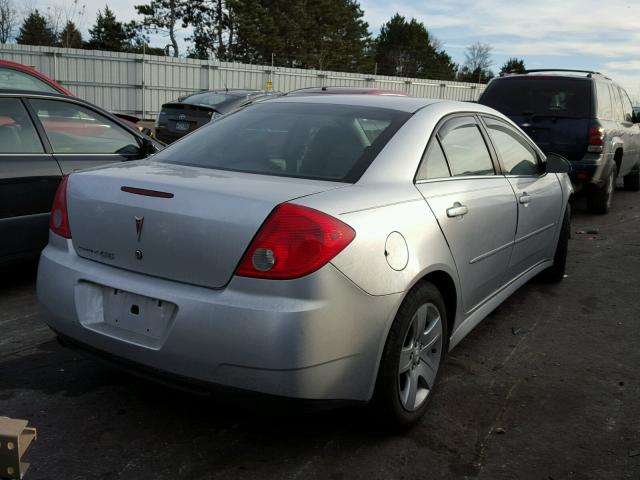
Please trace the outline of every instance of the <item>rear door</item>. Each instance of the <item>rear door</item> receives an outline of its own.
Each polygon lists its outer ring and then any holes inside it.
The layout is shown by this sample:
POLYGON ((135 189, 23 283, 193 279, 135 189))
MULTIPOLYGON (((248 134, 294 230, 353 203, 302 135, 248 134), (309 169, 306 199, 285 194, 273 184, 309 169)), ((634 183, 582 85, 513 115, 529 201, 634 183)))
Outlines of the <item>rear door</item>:
POLYGON ((482 116, 506 177, 513 189, 517 199, 518 219, 513 251, 507 273, 507 281, 514 278, 540 263, 553 257, 555 249, 555 235, 561 219, 562 205, 562 190, 556 174, 545 174, 543 165, 537 152, 527 139, 505 122, 494 117, 482 116))
POLYGON ((0 261, 25 254, 37 252, 46 245, 48 234, 48 219, 54 195, 61 177, 61 170, 51 154, 46 153, 40 138, 20 98, 0 97, 0 261))
POLYGON ((465 312, 469 312, 498 290, 503 284, 512 250, 517 219, 516 201, 513 190, 505 177, 497 174, 484 136, 474 116, 458 116, 448 120, 439 128, 437 134, 431 141, 418 173, 416 185, 426 200, 437 219, 453 254, 460 278, 465 312))
POLYGON ((29 98, 28 102, 33 113, 38 120, 50 144, 54 155, 65 175, 74 171, 109 163, 142 158, 145 156, 142 152, 138 137, 120 125, 96 111, 78 103, 71 101, 34 98, 29 98))

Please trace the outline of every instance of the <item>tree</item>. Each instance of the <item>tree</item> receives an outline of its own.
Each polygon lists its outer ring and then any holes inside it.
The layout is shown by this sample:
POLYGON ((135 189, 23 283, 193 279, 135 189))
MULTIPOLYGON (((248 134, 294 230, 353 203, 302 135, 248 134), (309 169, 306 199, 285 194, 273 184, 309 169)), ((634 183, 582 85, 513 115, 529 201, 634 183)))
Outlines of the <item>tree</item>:
POLYGON ((61 46, 65 48, 78 48, 78 49, 83 47, 83 42, 82 37, 80 32, 72 21, 68 21, 64 28, 59 35, 59 41, 61 46))
POLYGON ((206 59, 213 55, 220 60, 233 60, 236 25, 234 11, 236 5, 241 7, 245 4, 261 3, 253 0, 189 0, 188 7, 184 9, 183 22, 183 27, 193 26, 193 35, 189 38, 193 43, 193 47, 189 49, 188 56, 192 58, 206 59))
POLYGON ((173 49, 173 56, 178 58, 179 54, 178 41, 177 43, 176 34, 178 23, 184 14, 184 11, 187 6, 184 0, 153 0, 148 4, 135 6, 138 14, 143 15, 143 20, 140 26, 148 31, 152 30, 155 33, 167 32, 173 49))
POLYGON ((524 62, 524 60, 516 58, 511 58, 507 60, 501 68, 500 71, 501 74, 512 73, 525 73, 526 69, 524 62))
POLYGON ((90 39, 86 47, 98 50, 115 51, 120 52, 129 50, 131 46, 130 42, 132 34, 126 30, 125 26, 121 22, 117 21, 115 16, 108 6, 105 6, 104 12, 98 11, 97 15, 96 22, 92 29, 89 29, 90 39))
POLYGON ((493 77, 493 73, 489 69, 493 62, 491 58, 491 46, 480 42, 476 42, 468 47, 465 53, 465 64, 458 74, 458 79, 462 81, 477 82, 479 83, 486 82, 493 77))
POLYGON ((18 25, 18 12, 12 0, 0 0, 0 43, 7 43, 12 37, 14 32, 18 25))
POLYGON ((408 21, 402 16, 396 13, 387 23, 383 25, 376 41, 376 60, 378 73, 389 75, 424 78, 451 79, 455 77, 457 67, 446 52, 441 47, 441 43, 429 33, 424 24, 414 19, 408 21))
POLYGON ((41 15, 37 9, 35 9, 25 18, 16 39, 18 44, 48 46, 55 46, 56 42, 56 35, 45 17, 41 15))

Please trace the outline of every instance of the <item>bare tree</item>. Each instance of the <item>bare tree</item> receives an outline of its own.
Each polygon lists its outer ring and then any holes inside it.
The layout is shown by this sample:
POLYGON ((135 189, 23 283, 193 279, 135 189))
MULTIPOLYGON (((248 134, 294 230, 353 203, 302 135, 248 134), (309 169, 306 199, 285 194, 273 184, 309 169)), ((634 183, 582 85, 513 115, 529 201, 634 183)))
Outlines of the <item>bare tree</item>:
POLYGON ((47 6, 46 13, 47 22, 48 22, 56 36, 59 36, 63 30, 69 23, 73 23, 77 28, 81 28, 86 6, 78 2, 78 0, 62 0, 64 2, 47 6))
POLYGON ((482 76, 487 74, 489 69, 493 63, 491 56, 492 47, 488 44, 477 42, 467 47, 465 54, 465 67, 471 72, 477 72, 478 76, 478 82, 481 82, 482 76))
POLYGON ((19 20, 18 12, 12 0, 0 0, 0 43, 6 43, 12 38, 15 30, 18 26, 19 20))

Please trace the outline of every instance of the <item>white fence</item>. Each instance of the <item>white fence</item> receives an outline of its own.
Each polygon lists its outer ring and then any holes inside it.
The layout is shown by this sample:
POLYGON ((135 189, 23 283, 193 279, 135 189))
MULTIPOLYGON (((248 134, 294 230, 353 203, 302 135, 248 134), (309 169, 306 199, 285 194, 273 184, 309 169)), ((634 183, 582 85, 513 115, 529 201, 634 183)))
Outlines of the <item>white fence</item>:
POLYGON ((115 52, 6 44, 0 44, 0 59, 13 61, 31 66, 58 82, 80 97, 111 111, 128 113, 148 118, 156 115, 162 104, 189 93, 217 88, 248 88, 263 89, 270 80, 274 90, 286 92, 299 88, 327 86, 353 86, 400 90, 417 97, 450 99, 455 100, 476 100, 485 86, 479 84, 434 80, 287 68, 156 56, 115 52))

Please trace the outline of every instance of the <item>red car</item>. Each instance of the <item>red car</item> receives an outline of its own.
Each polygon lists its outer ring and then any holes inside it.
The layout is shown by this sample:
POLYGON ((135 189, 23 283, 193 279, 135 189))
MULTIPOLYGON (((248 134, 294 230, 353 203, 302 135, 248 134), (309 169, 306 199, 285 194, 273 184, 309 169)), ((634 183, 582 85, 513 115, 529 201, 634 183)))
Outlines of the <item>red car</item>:
MULTIPOLYGON (((38 71, 34 68, 21 64, 5 60, 0 60, 0 89, 37 91, 49 93, 57 93, 69 96, 75 96, 74 94, 58 83, 38 71)), ((131 115, 117 113, 113 114, 128 122, 135 128, 142 131, 142 128, 136 124, 140 119, 131 115)))

